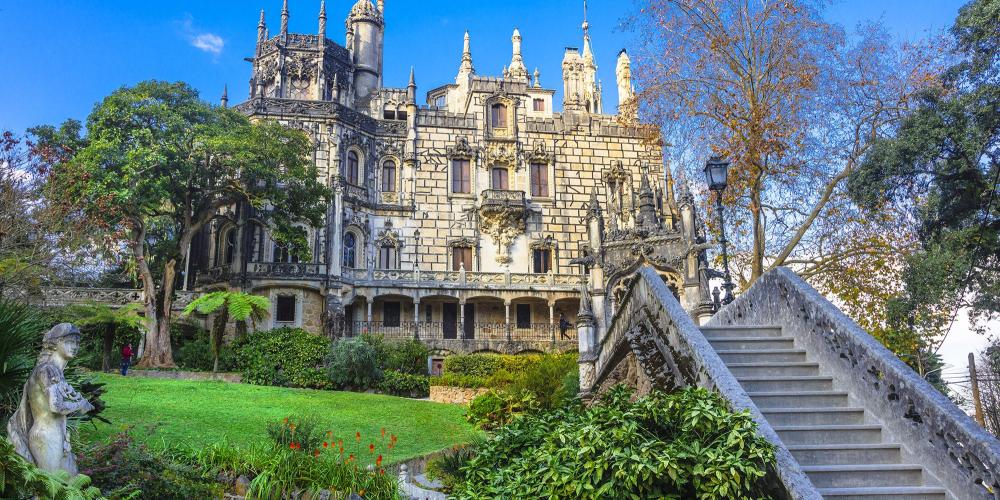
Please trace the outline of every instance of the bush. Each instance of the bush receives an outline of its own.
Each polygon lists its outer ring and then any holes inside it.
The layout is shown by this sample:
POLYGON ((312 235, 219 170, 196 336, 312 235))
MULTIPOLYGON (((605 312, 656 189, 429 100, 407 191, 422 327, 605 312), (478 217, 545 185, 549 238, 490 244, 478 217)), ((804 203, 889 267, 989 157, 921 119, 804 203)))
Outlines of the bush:
POLYGON ((467 388, 484 388, 491 387, 490 383, 491 378, 469 375, 464 375, 452 373, 444 373, 439 376, 434 376, 430 378, 430 385, 439 386, 445 386, 467 388))
MULTIPOLYGON (((201 335, 182 344, 174 353, 174 361, 180 369, 194 371, 213 371, 214 361, 212 356, 210 340, 207 332, 203 331, 201 335)), ((237 370, 236 354, 230 346, 223 346, 219 359, 219 370, 225 372, 237 370)))
POLYGON ((430 352, 426 345, 415 339, 396 341, 386 341, 380 338, 366 335, 361 338, 377 349, 381 368, 385 371, 395 371, 406 374, 417 375, 428 375, 428 359, 430 352))
POLYGON ((471 423, 485 430, 490 430, 508 424, 516 417, 537 409, 537 403, 532 395, 527 393, 515 393, 507 391, 491 391, 473 398, 466 412, 466 419, 471 423))
POLYGON ((324 359, 329 352, 330 344, 327 339, 298 328, 280 328, 272 330, 252 333, 241 337, 232 344, 236 355, 236 361, 245 382, 260 385, 314 388, 330 388, 330 383, 323 368, 324 359))
POLYGON ((502 355, 492 354, 470 354, 468 355, 453 355, 445 358, 443 373, 450 374, 473 376, 487 378, 505 367, 502 355))
POLYGON ((430 384, 428 376, 420 375, 416 375, 390 370, 383 373, 383 379, 379 382, 377 387, 379 392, 399 396, 419 398, 428 397, 430 384))
POLYGON ((464 481, 456 486, 455 498, 759 498, 767 495, 765 477, 767 468, 774 460, 774 446, 756 434, 756 424, 747 412, 732 413, 721 396, 698 387, 671 394, 654 392, 633 402, 631 390, 616 386, 599 404, 586 408, 581 405, 568 405, 558 410, 515 418, 476 449, 475 455, 463 469, 464 481))
POLYGON ((222 498, 223 487, 211 479, 204 479, 200 470, 190 465, 173 461, 167 454, 155 454, 142 444, 137 444, 127 430, 114 437, 112 442, 94 445, 78 455, 80 471, 92 477, 94 485, 100 488, 106 496, 113 499, 138 498, 177 499, 204 498, 222 498))
POLYGON ((5 438, 0 437, 0 494, 0 498, 70 498, 84 500, 96 499, 101 498, 101 491, 95 487, 90 486, 91 482, 90 478, 83 474, 70 479, 64 471, 58 474, 50 474, 37 468, 17 454, 12 443, 5 438))
POLYGON ((268 423, 266 427, 267 433, 277 447, 281 448, 313 450, 318 449, 323 441, 323 434, 318 428, 317 419, 312 417, 296 418, 289 416, 278 422, 268 423))
POLYGON ((378 351, 371 344, 360 338, 353 338, 349 339, 340 339, 334 343, 330 353, 328 367, 329 380, 338 388, 354 388, 363 390, 374 387, 382 380, 383 374, 378 357, 378 351))
POLYGON ((426 469, 427 476, 433 480, 439 481, 443 486, 443 492, 449 493, 459 484, 463 482, 466 474, 462 470, 475 455, 475 449, 482 444, 482 439, 476 439, 473 443, 463 446, 456 446, 430 459, 427 464, 426 469))
POLYGON ((573 392, 571 387, 566 387, 565 380, 570 373, 579 372, 576 355, 546 355, 538 358, 537 362, 528 365, 515 376, 508 390, 515 394, 530 394, 538 404, 541 409, 553 409, 575 397, 579 391, 573 392))

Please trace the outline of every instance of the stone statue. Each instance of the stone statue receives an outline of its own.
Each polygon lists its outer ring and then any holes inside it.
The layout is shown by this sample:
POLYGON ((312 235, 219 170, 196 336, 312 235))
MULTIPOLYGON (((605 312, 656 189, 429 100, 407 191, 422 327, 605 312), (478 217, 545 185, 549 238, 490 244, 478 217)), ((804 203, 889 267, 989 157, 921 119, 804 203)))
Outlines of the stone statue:
POLYGON ((72 453, 67 428, 67 416, 76 412, 85 413, 95 408, 65 381, 64 370, 68 362, 77 354, 80 340, 80 330, 67 322, 54 327, 44 335, 42 348, 33 371, 26 382, 20 405, 8 423, 8 434, 18 454, 45 471, 53 472, 64 470, 74 477, 78 473, 75 458, 72 453))

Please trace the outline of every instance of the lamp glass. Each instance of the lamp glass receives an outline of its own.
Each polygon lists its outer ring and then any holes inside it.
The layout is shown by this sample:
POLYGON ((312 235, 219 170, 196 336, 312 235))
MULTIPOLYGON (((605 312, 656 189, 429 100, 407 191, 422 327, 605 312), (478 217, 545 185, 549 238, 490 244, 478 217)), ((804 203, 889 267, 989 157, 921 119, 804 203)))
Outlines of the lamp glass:
POLYGON ((711 190, 716 191, 721 191, 725 189, 727 185, 727 181, 729 162, 724 160, 719 157, 713 157, 706 163, 705 170, 706 180, 711 190))

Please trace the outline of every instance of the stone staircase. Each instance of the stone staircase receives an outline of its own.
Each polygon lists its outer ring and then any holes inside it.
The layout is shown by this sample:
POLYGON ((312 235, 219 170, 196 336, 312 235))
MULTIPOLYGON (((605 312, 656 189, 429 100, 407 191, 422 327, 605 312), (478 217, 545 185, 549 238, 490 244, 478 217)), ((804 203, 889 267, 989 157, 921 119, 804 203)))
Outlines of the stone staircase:
POLYGON ((848 384, 841 384, 805 349, 779 327, 715 327, 700 328, 709 342, 823 497, 838 500, 943 500, 953 498, 927 470, 909 460, 907 450, 890 436, 880 421, 862 406, 850 392, 842 389, 848 384))

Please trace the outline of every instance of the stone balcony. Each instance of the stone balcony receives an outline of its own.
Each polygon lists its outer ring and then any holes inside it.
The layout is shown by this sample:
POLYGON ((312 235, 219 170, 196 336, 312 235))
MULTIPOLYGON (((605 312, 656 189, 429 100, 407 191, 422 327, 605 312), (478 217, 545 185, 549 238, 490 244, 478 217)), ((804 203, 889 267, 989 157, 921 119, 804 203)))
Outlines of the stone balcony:
POLYGON ((525 192, 518 190, 510 190, 491 189, 482 191, 481 196, 480 211, 505 210, 522 210, 526 209, 525 192))
POLYGON ((248 276, 255 279, 280 279, 303 280, 314 280, 326 278, 326 265, 319 263, 253 262, 248 264, 248 276))
POLYGON ((346 267, 343 271, 344 281, 360 286, 383 286, 387 285, 424 288, 442 287, 449 288, 453 287, 491 289, 536 289, 557 290, 573 292, 577 291, 582 282, 582 276, 577 274, 488 272, 458 271, 385 270, 350 269, 346 267))

